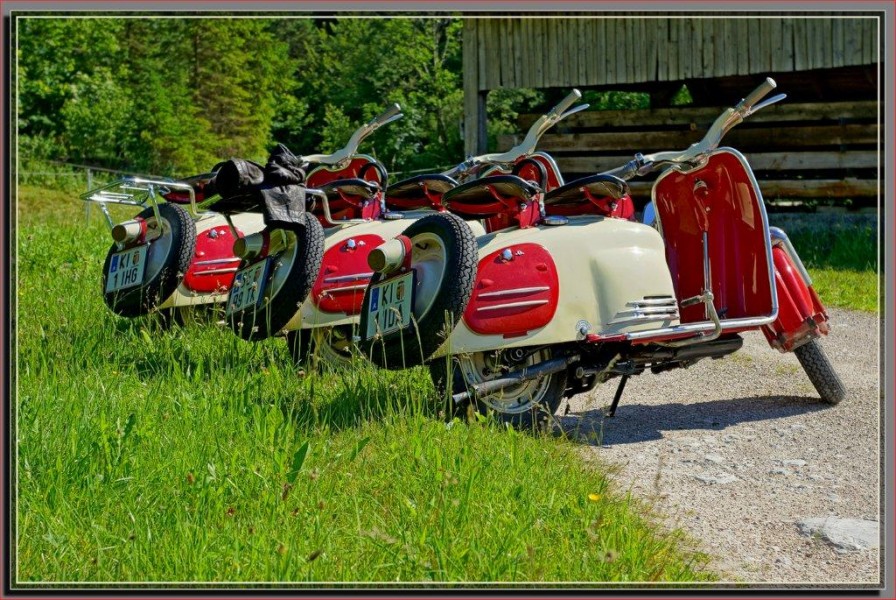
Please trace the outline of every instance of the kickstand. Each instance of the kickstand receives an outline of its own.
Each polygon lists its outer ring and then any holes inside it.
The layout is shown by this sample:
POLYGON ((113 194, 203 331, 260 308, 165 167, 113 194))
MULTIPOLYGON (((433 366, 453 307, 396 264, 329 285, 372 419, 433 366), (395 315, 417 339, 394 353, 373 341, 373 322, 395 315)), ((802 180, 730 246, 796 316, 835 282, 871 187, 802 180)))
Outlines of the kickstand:
POLYGON ((629 375, 622 375, 611 405, 609 409, 605 415, 607 417, 614 417, 615 413, 624 390, 626 384, 629 378, 629 375))

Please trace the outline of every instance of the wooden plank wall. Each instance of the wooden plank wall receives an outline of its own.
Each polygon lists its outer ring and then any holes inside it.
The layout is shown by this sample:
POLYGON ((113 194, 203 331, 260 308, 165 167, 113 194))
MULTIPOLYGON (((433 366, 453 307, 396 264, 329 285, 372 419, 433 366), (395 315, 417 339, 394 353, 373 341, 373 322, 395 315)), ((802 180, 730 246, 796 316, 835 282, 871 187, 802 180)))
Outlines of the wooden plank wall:
POLYGON ((838 16, 834 17, 731 17, 618 17, 608 16, 505 18, 467 18, 465 22, 465 44, 475 40, 477 52, 465 53, 464 67, 465 78, 475 70, 477 89, 593 86, 707 78, 874 64, 878 62, 880 49, 876 20, 871 17, 838 16))
MULTIPOLYGON (((744 152, 756 174, 766 199, 875 198, 878 194, 878 170, 882 157, 879 151, 878 103, 874 101, 854 101, 804 104, 783 102, 755 114, 727 135, 722 144, 744 152)), ((637 152, 645 154, 659 151, 683 149, 700 140, 723 107, 685 107, 622 111, 586 111, 573 115, 541 138, 538 149, 551 153, 566 179, 612 169, 625 163, 637 152)), ((499 151, 507 150, 522 139, 525 131, 539 115, 520 115, 520 134, 499 136, 499 151)), ((651 182, 635 180, 632 184, 634 195, 645 201, 649 197, 651 182)))

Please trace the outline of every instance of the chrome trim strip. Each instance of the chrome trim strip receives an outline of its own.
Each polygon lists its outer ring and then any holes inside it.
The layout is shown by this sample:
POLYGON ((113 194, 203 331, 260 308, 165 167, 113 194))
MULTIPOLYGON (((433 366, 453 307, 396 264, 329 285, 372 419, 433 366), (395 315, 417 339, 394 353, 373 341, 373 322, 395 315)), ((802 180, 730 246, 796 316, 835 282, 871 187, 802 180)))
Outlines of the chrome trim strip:
POLYGON ((227 273, 233 273, 238 271, 240 269, 237 267, 231 267, 233 268, 213 269, 202 271, 198 271, 193 274, 195 275, 211 275, 227 273))
POLYGON ((490 311, 511 308, 516 308, 536 306, 544 305, 549 303, 549 300, 543 299, 545 300, 536 300, 516 302, 502 304, 482 307, 478 307, 476 311, 490 311))
POLYGON ((236 256, 232 258, 212 259, 209 260, 197 261, 193 264, 200 265, 206 265, 217 264, 230 263, 236 261, 238 262, 242 260, 236 256))
POLYGON ((512 295, 532 293, 551 290, 549 286, 535 286, 537 287, 517 288, 491 292, 487 292, 478 294, 477 299, 486 298, 506 296, 512 295))
POLYGON ((656 299, 646 299, 628 302, 625 305, 635 307, 662 306, 677 306, 676 298, 668 297, 670 298, 656 299))
POLYGON ((373 271, 369 273, 361 273, 350 275, 331 277, 324 279, 324 283, 336 283, 346 281, 351 281, 363 279, 371 279, 373 275, 373 271))
POLYGON ((616 313, 617 316, 642 315, 673 314, 677 315, 678 313, 677 307, 673 306, 667 307, 645 307, 621 310, 616 313))
POLYGON ((324 289, 323 292, 325 294, 330 293, 341 292, 362 290, 366 290, 368 284, 358 284, 360 285, 338 287, 336 288, 324 289))

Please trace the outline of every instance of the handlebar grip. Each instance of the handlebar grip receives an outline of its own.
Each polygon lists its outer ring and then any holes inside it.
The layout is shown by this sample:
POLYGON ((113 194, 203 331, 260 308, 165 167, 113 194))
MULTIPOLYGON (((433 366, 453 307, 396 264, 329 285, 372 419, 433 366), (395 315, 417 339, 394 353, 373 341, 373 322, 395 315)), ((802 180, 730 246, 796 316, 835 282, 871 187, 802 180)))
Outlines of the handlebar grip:
POLYGON ((744 109, 748 110, 751 108, 771 91, 776 88, 776 82, 768 76, 765 81, 762 83, 738 104, 737 109, 742 110, 744 109))
POLYGON ((394 103, 384 112, 380 115, 376 117, 371 121, 371 125, 379 126, 383 124, 401 113, 401 108, 398 103, 394 103))
POLYGON ((581 99, 582 95, 578 89, 573 89, 571 93, 557 104, 551 112, 558 114, 562 114, 576 102, 581 99))

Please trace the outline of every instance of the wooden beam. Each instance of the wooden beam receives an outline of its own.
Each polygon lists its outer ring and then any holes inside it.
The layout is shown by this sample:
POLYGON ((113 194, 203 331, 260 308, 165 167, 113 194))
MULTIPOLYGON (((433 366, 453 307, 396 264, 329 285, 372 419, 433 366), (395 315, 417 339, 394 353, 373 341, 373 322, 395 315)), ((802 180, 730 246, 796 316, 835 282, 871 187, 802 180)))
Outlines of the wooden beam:
MULTIPOLYGON (((725 137, 725 144, 742 150, 754 148, 799 148, 877 143, 878 127, 872 124, 847 125, 752 128, 734 129, 725 137)), ((661 131, 637 131, 593 133, 545 134, 539 142, 539 149, 550 152, 563 151, 597 152, 629 149, 645 153, 663 150, 684 149, 703 138, 705 130, 661 131)), ((503 151, 520 142, 523 134, 498 136, 498 148, 503 151)))
MULTIPOLYGON (((661 125, 693 126, 694 128, 703 123, 710 124, 723 110, 719 107, 698 107, 694 108, 658 108, 643 110, 623 110, 587 111, 573 115, 562 122, 564 126, 572 129, 581 128, 647 127, 661 125)), ((847 120, 876 122, 878 114, 878 103, 873 101, 780 104, 767 108, 749 117, 749 124, 796 121, 836 121, 847 120)), ((521 130, 527 130, 540 114, 521 114, 518 120, 521 130)))
POLYGON ((466 18, 463 23, 463 43, 462 54, 463 66, 464 114, 464 150, 466 154, 474 154, 479 144, 478 138, 480 114, 479 95, 479 67, 478 20, 473 18, 466 18))
MULTIPOLYGON (((762 180, 758 182, 764 200, 781 199, 835 199, 876 197, 880 193, 879 184, 876 180, 840 179, 808 180, 782 180, 762 180)), ((650 198, 653 185, 653 181, 633 181, 628 183, 633 197, 641 199, 650 198)))
MULTIPOLYGON (((852 152, 807 152, 779 154, 775 153, 747 153, 746 157, 754 171, 772 171, 869 169, 878 166, 880 156, 875 151, 854 151, 852 152)), ((616 168, 631 160, 633 154, 616 156, 554 156, 562 173, 596 173, 616 168)))

